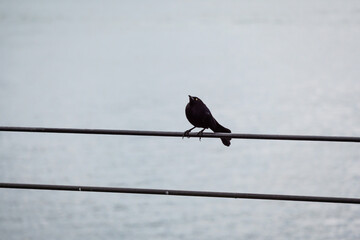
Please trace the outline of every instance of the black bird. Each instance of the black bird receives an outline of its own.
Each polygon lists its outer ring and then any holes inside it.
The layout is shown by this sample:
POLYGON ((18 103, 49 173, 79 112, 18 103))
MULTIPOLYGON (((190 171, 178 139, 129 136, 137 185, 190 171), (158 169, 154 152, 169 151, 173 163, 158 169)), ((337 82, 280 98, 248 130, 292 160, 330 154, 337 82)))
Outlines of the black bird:
MULTIPOLYGON (((184 132, 184 136, 188 135, 195 127, 204 128, 197 134, 200 136, 200 140, 202 134, 205 129, 210 128, 214 132, 231 133, 231 131, 218 123, 212 115, 210 111, 207 107, 202 101, 202 100, 197 97, 189 95, 189 102, 186 107, 185 112, 188 120, 194 127, 184 132)), ((231 138, 221 138, 222 143, 227 146, 230 146, 230 142, 231 138)))

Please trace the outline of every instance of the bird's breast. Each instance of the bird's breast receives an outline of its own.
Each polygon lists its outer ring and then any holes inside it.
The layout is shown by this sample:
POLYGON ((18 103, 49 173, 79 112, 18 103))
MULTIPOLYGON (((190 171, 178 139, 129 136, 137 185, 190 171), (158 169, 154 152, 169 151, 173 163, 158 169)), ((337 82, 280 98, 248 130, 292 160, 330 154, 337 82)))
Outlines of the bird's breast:
POLYGON ((186 112, 186 116, 190 123, 196 127, 208 128, 212 126, 213 117, 208 109, 205 105, 191 105, 190 103, 188 104, 187 105, 185 111, 186 112))

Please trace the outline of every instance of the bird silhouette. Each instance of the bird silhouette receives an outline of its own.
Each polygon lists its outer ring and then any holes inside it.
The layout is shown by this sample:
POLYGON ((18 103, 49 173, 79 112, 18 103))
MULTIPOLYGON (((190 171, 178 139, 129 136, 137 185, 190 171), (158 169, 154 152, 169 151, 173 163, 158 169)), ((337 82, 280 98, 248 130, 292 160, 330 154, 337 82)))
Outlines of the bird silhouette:
MULTIPOLYGON (((232 133, 229 129, 224 127, 216 121, 216 120, 212 115, 210 111, 207 106, 203 103, 201 99, 197 97, 189 95, 189 102, 186 106, 185 110, 186 116, 188 120, 194 127, 184 132, 183 137, 188 135, 195 127, 204 128, 198 133, 200 140, 204 130, 210 128, 213 132, 226 133, 232 133)), ((222 143, 226 146, 230 146, 230 142, 231 138, 221 138, 222 143)))

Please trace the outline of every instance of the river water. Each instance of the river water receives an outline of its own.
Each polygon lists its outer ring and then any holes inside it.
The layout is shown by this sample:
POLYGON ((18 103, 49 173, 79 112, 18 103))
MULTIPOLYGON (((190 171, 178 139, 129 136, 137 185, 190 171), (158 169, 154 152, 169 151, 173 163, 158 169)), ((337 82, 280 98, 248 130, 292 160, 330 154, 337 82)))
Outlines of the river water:
MULTIPOLYGON (((238 133, 296 134, 360 136, 360 3, 356 1, 288 1, 282 0, 262 1, 50 1, 0 1, 0 126, 28 126, 183 131, 192 127, 183 114, 189 94, 201 97, 220 123, 238 133)), ((266 193, 344 197, 360 197, 360 149, 357 143, 330 143, 234 140, 228 149, 217 139, 189 139, 153 137, 11 133, 1 132, 0 137, 0 182, 82 185, 266 193)), ((239 239, 360 239, 360 207, 356 205, 292 202, 95 193, 0 189, 0 239, 239 239)))

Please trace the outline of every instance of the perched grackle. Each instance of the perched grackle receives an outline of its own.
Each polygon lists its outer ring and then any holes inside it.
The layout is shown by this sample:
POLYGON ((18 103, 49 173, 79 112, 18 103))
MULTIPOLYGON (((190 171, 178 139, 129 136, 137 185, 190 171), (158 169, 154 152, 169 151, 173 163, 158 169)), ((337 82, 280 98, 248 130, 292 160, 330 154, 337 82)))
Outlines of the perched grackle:
MULTIPOLYGON (((210 111, 207 107, 202 101, 202 100, 197 97, 189 95, 189 102, 186 107, 185 112, 188 120, 194 127, 184 132, 184 136, 188 135, 195 127, 203 128, 198 134, 201 140, 202 133, 205 129, 210 128, 214 132, 232 133, 231 131, 218 123, 212 115, 210 111)), ((222 143, 227 146, 230 146, 230 142, 231 138, 221 138, 222 143)))

